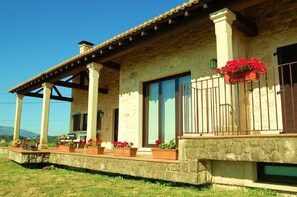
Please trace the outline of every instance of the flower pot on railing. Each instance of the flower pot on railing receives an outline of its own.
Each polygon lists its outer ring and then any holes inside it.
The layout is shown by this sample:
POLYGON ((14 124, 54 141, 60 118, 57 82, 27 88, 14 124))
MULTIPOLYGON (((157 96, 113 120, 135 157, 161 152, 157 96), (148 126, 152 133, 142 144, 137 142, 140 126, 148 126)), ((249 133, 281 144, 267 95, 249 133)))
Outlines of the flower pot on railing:
POLYGON ((89 154, 95 154, 99 155, 104 153, 104 151, 105 147, 99 147, 93 146, 89 146, 87 147, 86 148, 86 153, 89 154))
POLYGON ((119 147, 115 147, 113 148, 114 156, 125 157, 135 157, 137 153, 138 148, 130 148, 124 147, 126 148, 119 147))
POLYGON ((228 84, 232 84, 240 82, 258 80, 260 74, 264 75, 266 73, 267 69, 263 62, 260 61, 256 58, 251 58, 247 60, 242 59, 236 60, 237 59, 233 60, 227 62, 226 65, 220 68, 217 68, 216 72, 225 78, 225 83, 228 84))
POLYGON ((152 154, 154 159, 160 159, 173 160, 177 160, 178 158, 178 149, 167 149, 155 148, 150 149, 152 150, 152 154))
POLYGON ((244 72, 234 73, 227 73, 224 75, 225 83, 228 84, 234 84, 239 82, 250 81, 254 81, 259 79, 259 73, 256 73, 252 71, 242 71, 244 72))

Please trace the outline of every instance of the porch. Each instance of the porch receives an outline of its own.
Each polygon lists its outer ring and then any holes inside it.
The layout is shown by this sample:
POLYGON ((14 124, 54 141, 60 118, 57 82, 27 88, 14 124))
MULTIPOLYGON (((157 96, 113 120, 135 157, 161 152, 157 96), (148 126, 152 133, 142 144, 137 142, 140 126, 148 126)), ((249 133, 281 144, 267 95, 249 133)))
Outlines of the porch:
POLYGON ((82 148, 77 150, 73 153, 62 153, 58 148, 50 148, 46 150, 31 151, 23 150, 20 148, 0 148, 0 154, 4 154, 10 159, 20 164, 31 163, 47 163, 77 168, 138 177, 197 185, 208 184, 222 184, 255 187, 262 181, 259 176, 259 165, 263 163, 271 163, 279 165, 289 165, 296 169, 297 157, 297 134, 291 134, 275 135, 252 135, 230 136, 184 136, 179 138, 179 156, 177 161, 167 160, 153 159, 151 152, 147 149, 138 151, 136 157, 114 157, 112 149, 106 149, 103 155, 93 155, 85 154, 82 148))

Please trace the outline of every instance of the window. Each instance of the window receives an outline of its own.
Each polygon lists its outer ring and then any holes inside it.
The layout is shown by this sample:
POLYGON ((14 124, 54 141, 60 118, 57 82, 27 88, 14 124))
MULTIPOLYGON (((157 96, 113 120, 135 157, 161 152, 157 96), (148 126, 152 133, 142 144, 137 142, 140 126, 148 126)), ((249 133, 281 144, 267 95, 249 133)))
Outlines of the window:
POLYGON ((297 165, 289 164, 281 164, 263 163, 258 163, 258 177, 259 181, 265 181, 281 183, 296 183, 297 177, 297 165))
POLYGON ((104 114, 102 110, 98 110, 97 113, 97 130, 101 130, 101 122, 103 115, 104 114))
MULTIPOLYGON (((102 110, 98 110, 97 113, 97 128, 95 129, 100 130, 101 130, 101 121, 103 114, 104 114, 102 110)), ((87 114, 83 114, 83 129, 81 130, 86 131, 87 129, 87 124, 88 118, 88 114, 86 113, 87 114)))
POLYGON ((191 79, 190 73, 186 73, 181 75, 170 77, 154 81, 148 82, 144 84, 144 146, 155 146, 155 140, 158 139, 162 142, 168 143, 170 139, 175 139, 177 135, 178 121, 178 103, 179 85, 181 84, 190 83, 191 79))
POLYGON ((85 131, 87 130, 87 124, 88 114, 86 113, 87 114, 83 114, 83 126, 82 130, 85 131))
POLYGON ((72 114, 73 122, 73 131, 79 131, 80 129, 80 124, 81 114, 74 114, 73 116, 72 114))

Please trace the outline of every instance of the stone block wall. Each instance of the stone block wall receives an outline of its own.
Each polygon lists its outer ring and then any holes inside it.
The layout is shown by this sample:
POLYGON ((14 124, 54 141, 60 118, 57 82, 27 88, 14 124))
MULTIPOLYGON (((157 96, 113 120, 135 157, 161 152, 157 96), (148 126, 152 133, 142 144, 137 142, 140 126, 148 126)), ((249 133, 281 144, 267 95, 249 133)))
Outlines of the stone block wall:
POLYGON ((297 164, 297 140, 296 136, 284 135, 261 135, 263 136, 251 137, 248 136, 244 137, 211 137, 183 138, 179 141, 179 145, 180 153, 181 160, 196 160, 194 159, 203 160, 237 161, 260 162, 282 163, 293 164, 297 164))

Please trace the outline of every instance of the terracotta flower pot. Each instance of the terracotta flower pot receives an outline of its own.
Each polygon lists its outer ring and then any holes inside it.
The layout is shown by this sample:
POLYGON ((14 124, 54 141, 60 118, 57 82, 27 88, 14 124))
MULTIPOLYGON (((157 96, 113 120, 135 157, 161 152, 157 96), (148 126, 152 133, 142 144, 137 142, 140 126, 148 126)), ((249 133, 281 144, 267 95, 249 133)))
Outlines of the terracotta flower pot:
POLYGON ((173 160, 177 160, 178 158, 178 149, 165 149, 155 148, 150 149, 152 150, 153 158, 156 159, 160 159, 173 160))
POLYGON ((59 147, 61 152, 67 152, 67 153, 71 152, 75 152, 75 147, 70 146, 60 145, 60 147, 59 147))
POLYGON ((233 74, 226 74, 224 75, 225 83, 228 84, 234 84, 239 82, 250 81, 254 81, 259 79, 259 74, 251 71, 246 71, 242 72, 233 74))
POLYGON ((114 156, 125 157, 135 157, 137 152, 138 148, 122 148, 115 147, 113 148, 114 154, 114 156))
POLYGON ((95 147, 89 146, 84 149, 86 149, 86 153, 89 154, 103 154, 104 152, 105 147, 95 147))

